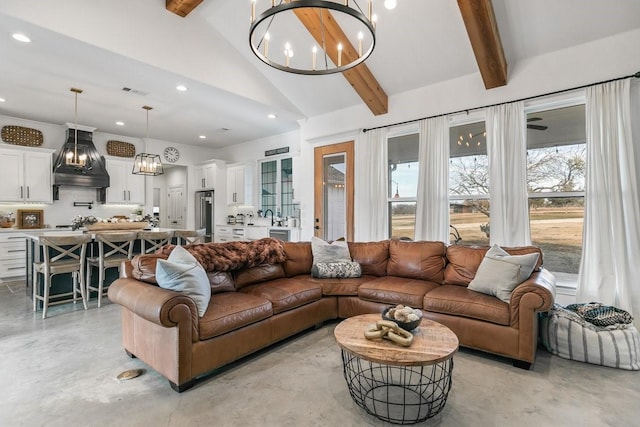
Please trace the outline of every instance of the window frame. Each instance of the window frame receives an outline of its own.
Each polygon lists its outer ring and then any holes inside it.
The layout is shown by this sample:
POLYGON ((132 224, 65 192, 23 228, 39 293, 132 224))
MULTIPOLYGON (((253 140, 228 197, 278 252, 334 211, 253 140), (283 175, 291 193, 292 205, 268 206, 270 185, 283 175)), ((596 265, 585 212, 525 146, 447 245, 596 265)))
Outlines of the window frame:
MULTIPOLYGON (((525 120, 531 114, 557 109, 572 107, 580 105, 586 105, 586 97, 584 89, 573 91, 532 100, 526 101, 524 105, 524 110, 525 120)), ((584 191, 558 192, 527 192, 527 200, 545 198, 582 198, 586 203, 586 187, 584 191)), ((577 289, 577 274, 564 272, 553 271, 558 280, 558 286, 562 288, 577 289)), ((529 152, 528 141, 525 137, 525 150, 529 152)), ((584 239, 582 242, 582 249, 584 252, 584 239)), ((588 145, 585 137, 585 147, 588 145)), ((565 144, 569 146, 575 144, 565 144)))
MULTIPOLYGON (((408 123, 410 124, 399 125, 389 129, 387 133, 387 137, 385 143, 385 149, 387 152, 387 157, 388 159, 389 145, 389 140, 393 138, 405 136, 414 134, 418 135, 418 152, 417 167, 419 172, 420 170, 419 152, 420 130, 418 123, 408 123)), ((388 237, 392 238, 392 210, 393 203, 415 203, 417 208, 418 197, 417 193, 414 197, 404 197, 394 198, 392 194, 394 192, 388 190, 393 187, 392 185, 392 179, 390 171, 388 171, 388 182, 387 187, 385 190, 387 198, 388 220, 388 237)), ((415 221, 413 233, 415 239, 415 221)))
POLYGON ((287 154, 265 158, 258 160, 258 167, 259 201, 260 209, 265 210, 271 208, 263 206, 262 194, 263 186, 263 164, 271 162, 276 162, 275 195, 275 203, 274 216, 277 216, 279 211, 282 216, 295 216, 295 205, 296 205, 292 187, 291 198, 292 202, 287 206, 291 206, 293 212, 285 214, 283 210, 283 199, 282 188, 283 184, 282 177, 282 161, 289 159, 291 162, 291 176, 292 186, 293 186, 293 170, 295 163, 292 154, 287 154))

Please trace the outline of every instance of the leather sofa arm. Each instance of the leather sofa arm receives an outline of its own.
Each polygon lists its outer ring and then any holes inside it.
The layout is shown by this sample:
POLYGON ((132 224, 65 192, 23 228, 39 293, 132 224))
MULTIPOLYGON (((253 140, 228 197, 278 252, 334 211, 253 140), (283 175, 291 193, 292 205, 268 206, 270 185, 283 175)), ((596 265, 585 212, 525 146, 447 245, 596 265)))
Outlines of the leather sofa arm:
POLYGON ((520 309, 531 310, 535 312, 545 312, 552 308, 555 299, 556 287, 556 280, 552 273, 543 268, 541 270, 532 274, 527 280, 516 287, 511 295, 510 304, 510 322, 513 327, 518 328, 520 309))
POLYGON ((166 327, 173 327, 184 321, 186 317, 190 318, 191 328, 194 333, 194 339, 197 339, 198 319, 198 311, 194 301, 189 297, 174 291, 166 289, 131 278, 118 278, 108 287, 108 296, 111 301, 119 304, 139 316, 153 323, 166 327))

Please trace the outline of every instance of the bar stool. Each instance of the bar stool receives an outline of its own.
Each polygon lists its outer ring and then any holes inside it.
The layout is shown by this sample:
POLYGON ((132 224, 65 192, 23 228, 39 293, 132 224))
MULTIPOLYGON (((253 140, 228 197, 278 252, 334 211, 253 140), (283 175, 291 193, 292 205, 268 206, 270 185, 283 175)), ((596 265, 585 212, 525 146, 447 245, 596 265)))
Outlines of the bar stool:
POLYGON ((173 236, 174 231, 138 231, 137 236, 141 241, 141 253, 144 254, 154 253, 163 246, 170 244, 173 236))
POLYGON ((129 260, 133 257, 133 249, 134 243, 137 238, 137 231, 129 232, 112 232, 96 233, 95 238, 98 244, 98 257, 87 257, 87 299, 89 299, 91 290, 98 292, 98 307, 101 307, 101 301, 104 294, 104 283, 105 271, 110 268, 116 267, 120 268, 122 261, 129 260), (91 275, 93 267, 97 267, 99 271, 98 286, 92 286, 91 275))
POLYGON ((178 245, 191 244, 196 243, 200 243, 204 242, 204 236, 206 232, 205 228, 197 230, 175 230, 174 233, 178 245))
POLYGON ((85 311, 87 307, 87 299, 85 293, 85 281, 84 266, 86 258, 86 251, 87 243, 91 241, 91 235, 72 235, 42 236, 38 239, 43 251, 44 262, 33 262, 33 311, 37 311, 37 301, 43 301, 43 310, 42 319, 46 318, 48 306, 68 301, 59 301, 51 303, 49 300, 52 278, 55 274, 72 273, 72 291, 67 293, 59 294, 55 297, 72 296, 74 304, 77 300, 78 291, 80 293, 85 311), (44 276, 43 291, 41 296, 39 292, 39 273, 44 276))

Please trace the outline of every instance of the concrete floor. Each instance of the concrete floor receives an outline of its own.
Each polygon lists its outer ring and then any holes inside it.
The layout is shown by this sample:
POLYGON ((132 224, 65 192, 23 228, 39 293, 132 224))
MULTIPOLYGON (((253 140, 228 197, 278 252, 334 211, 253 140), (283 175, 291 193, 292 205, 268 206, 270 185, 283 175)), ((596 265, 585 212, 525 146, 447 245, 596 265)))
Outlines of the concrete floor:
MULTIPOLYGON (((355 406, 349 395, 342 373, 340 353, 333 337, 334 321, 315 331, 304 333, 223 369, 181 395, 173 392, 165 379, 138 360, 127 358, 120 347, 120 307, 109 303, 98 309, 94 300, 86 312, 81 305, 65 304, 51 309, 49 318, 43 320, 40 313, 34 314, 20 284, 0 286, 0 426, 238 426, 339 426, 385 425, 355 406), (147 373, 136 379, 120 382, 115 378, 121 371, 144 367, 147 373)), ((539 349, 537 361, 530 372, 515 368, 507 360, 463 349, 455 357, 453 386, 444 410, 426 424, 436 426, 636 426, 640 415, 640 373, 618 370, 564 360, 539 349)))

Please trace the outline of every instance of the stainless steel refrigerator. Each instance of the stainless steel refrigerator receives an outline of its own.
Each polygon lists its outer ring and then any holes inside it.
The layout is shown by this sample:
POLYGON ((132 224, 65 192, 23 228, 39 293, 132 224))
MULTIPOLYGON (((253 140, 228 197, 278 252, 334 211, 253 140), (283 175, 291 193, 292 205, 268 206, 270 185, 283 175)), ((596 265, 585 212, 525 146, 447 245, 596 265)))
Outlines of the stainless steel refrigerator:
POLYGON ((196 229, 205 229, 205 242, 212 242, 214 239, 214 191, 197 191, 195 194, 195 223, 196 229))

